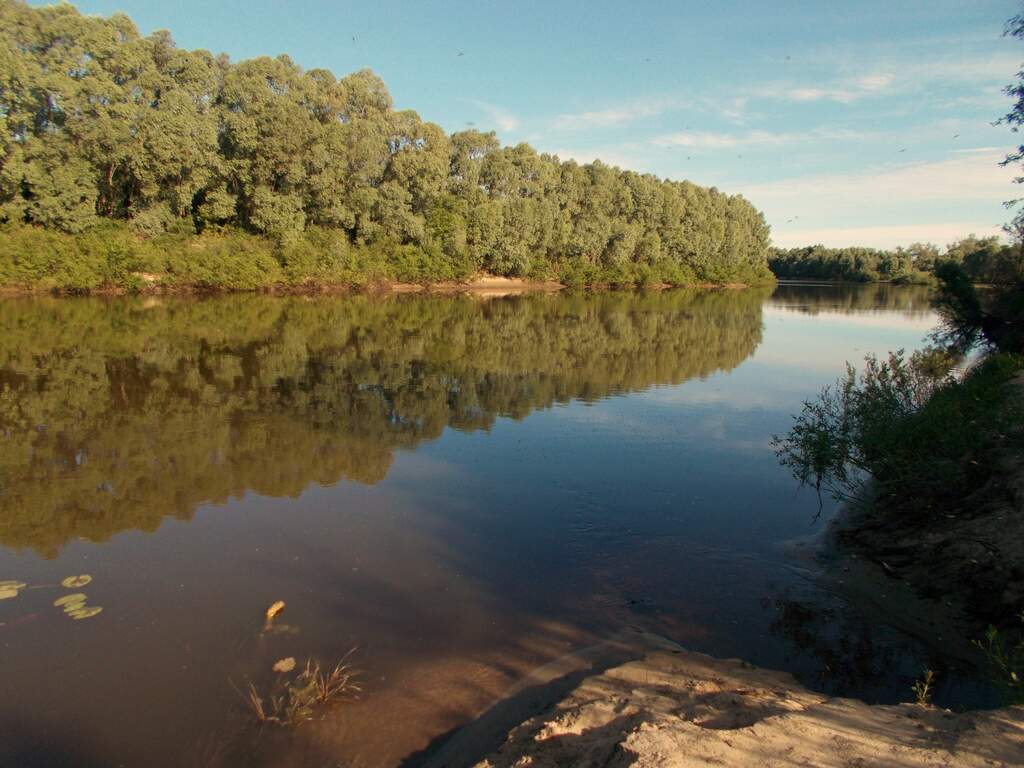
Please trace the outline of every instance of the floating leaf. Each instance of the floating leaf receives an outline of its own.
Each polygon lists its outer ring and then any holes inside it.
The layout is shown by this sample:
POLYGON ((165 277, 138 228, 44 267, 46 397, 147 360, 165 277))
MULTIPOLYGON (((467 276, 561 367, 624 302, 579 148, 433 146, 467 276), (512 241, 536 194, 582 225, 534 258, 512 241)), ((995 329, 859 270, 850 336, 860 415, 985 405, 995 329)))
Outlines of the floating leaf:
POLYGON ((296 665, 296 661, 294 657, 287 657, 279 660, 273 665, 273 671, 281 673, 286 673, 292 671, 296 665))
POLYGON ((63 587, 70 588, 77 588, 82 587, 88 584, 92 581, 91 575, 83 574, 84 575, 70 576, 66 578, 61 582, 63 587))
POLYGON ((281 612, 285 607, 285 602, 281 600, 278 600, 269 607, 266 612, 266 619, 269 625, 277 614, 281 612))
POLYGON ((73 593, 56 599, 53 604, 56 607, 63 607, 67 610, 73 610, 83 605, 88 597, 83 593, 73 593))
POLYGON ((87 607, 82 607, 74 610, 70 610, 66 613, 74 620, 78 620, 92 617, 100 613, 103 609, 99 606, 89 606, 87 607))
POLYGON ((4 581, 0 581, 0 600, 13 598, 18 596, 20 590, 26 587, 26 583, 14 580, 6 580, 4 581))

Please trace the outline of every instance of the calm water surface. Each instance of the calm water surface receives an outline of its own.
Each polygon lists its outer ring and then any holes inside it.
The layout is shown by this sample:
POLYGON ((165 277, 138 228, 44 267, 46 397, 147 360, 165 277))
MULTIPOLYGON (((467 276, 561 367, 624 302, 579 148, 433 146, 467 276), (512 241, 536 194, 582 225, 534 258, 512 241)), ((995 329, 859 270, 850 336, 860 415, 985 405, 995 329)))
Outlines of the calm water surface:
MULTIPOLYGON (((816 496, 800 491, 773 457, 769 436, 785 431, 802 402, 868 352, 918 348, 936 321, 921 289, 781 286, 771 291, 501 297, 282 298, 247 296, 210 299, 8 300, 0 304, 0 575, 30 586, 0 603, 0 764, 7 766, 398 765, 483 711, 532 668, 631 627, 657 632, 694 649, 792 671, 812 687, 878 701, 909 700, 909 683, 927 666, 945 669, 945 661, 909 637, 865 621, 841 600, 824 593, 780 550, 780 541, 815 533, 816 496), (361 698, 292 733, 253 730, 233 685, 270 683, 272 662, 284 656, 335 661, 352 648, 364 689, 361 698), (65 576, 91 574, 83 592, 103 613, 75 622, 53 605, 65 576), (262 633, 262 613, 278 598, 288 603, 276 633, 262 633)), ((958 703, 985 696, 968 671, 948 669, 938 699, 958 703)))

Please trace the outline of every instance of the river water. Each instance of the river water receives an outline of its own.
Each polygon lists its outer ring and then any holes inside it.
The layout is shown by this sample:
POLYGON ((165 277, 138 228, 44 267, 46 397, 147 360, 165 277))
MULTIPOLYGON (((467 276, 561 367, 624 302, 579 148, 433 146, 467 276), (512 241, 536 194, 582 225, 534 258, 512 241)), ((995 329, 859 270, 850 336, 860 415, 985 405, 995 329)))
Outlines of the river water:
POLYGON ((772 454, 771 435, 785 432, 801 404, 866 354, 921 347, 937 321, 921 288, 781 286, 767 290, 505 296, 265 297, 4 300, 0 308, 0 580, 25 584, 0 603, 0 766, 387 766, 410 762, 487 708, 532 669, 629 628, 657 633, 693 649, 791 671, 811 687, 878 702, 909 701, 911 682, 927 667, 940 669, 939 703, 971 704, 985 697, 983 684, 919 642, 862 618, 855 608, 822 590, 780 544, 818 532, 836 506, 827 500, 820 521, 816 494, 800 490, 772 454), (363 690, 316 721, 292 729, 254 728, 239 690, 274 683, 273 663, 284 656, 333 663, 349 652, 363 690), (74 592, 103 611, 77 620, 53 602, 74 592), (263 612, 277 599, 287 605, 267 631, 263 612), (61 585, 70 576, 89 576, 80 588, 61 585))

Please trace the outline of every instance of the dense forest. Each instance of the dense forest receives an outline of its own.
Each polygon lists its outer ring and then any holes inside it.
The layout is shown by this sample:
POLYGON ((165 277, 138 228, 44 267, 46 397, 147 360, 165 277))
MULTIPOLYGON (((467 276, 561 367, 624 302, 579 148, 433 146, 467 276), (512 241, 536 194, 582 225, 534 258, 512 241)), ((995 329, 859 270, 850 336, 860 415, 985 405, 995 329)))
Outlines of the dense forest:
POLYGON ((0 543, 54 556, 65 541, 78 537, 100 540, 127 528, 154 530, 165 516, 189 518, 198 505, 251 491, 273 496, 297 495, 312 482, 332 484, 344 479, 370 484, 384 479, 396 450, 440 437, 444 429, 487 430, 498 416, 522 418, 537 409, 578 399, 585 401, 730 370, 751 355, 762 339, 762 305, 768 288, 743 291, 604 292, 569 295, 536 294, 483 301, 465 297, 317 298, 230 296, 197 300, 143 296, 112 304, 104 300, 10 299, 0 304, 0 457, 0 543))
POLYGON ((775 276, 781 279, 809 279, 834 281, 919 283, 932 282, 936 265, 950 261, 961 265, 972 281, 982 283, 1004 283, 1017 273, 1022 256, 1019 241, 1011 245, 1003 244, 997 237, 979 238, 972 235, 950 244, 943 252, 933 244, 919 243, 889 251, 858 247, 829 248, 819 245, 788 249, 771 248, 768 259, 769 267, 775 276))
POLYGON ((503 148, 494 134, 468 130, 450 134, 411 111, 395 110, 384 82, 368 69, 339 78, 323 68, 304 71, 286 56, 231 62, 226 55, 178 49, 167 31, 142 37, 127 16, 87 17, 68 4, 32 8, 20 0, 0 0, 0 220, 5 228, 0 257, 0 286, 87 290, 104 287, 140 288, 151 285, 257 288, 284 285, 356 283, 377 279, 428 281, 466 278, 481 270, 500 275, 560 279, 567 283, 748 282, 771 278, 766 266, 768 229, 761 214, 742 197, 594 163, 582 165, 538 152, 526 144, 503 148))

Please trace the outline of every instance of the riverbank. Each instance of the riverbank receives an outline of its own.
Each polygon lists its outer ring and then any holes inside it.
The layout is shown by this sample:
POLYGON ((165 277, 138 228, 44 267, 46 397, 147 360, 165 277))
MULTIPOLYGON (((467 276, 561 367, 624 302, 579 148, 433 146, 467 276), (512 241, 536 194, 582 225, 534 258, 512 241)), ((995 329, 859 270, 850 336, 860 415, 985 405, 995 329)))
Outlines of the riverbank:
POLYGON ((368 244, 351 241, 343 230, 312 227, 281 240, 229 227, 197 233, 184 231, 144 237, 123 223, 107 222, 75 235, 26 225, 0 226, 0 291, 9 294, 51 293, 104 295, 169 293, 255 292, 278 293, 341 293, 354 291, 471 290, 495 288, 478 284, 504 280, 502 291, 512 282, 518 287, 661 287, 774 283, 774 279, 763 261, 728 260, 690 263, 671 259, 606 259, 600 256, 576 253, 537 254, 522 265, 506 268, 496 267, 479 255, 447 252, 439 248, 383 241, 368 244))
MULTIPOLYGON (((821 554, 826 563, 825 580, 859 604, 867 604, 890 622, 956 656, 976 659, 978 652, 972 641, 981 639, 988 625, 1011 630, 1019 629, 1024 595, 1024 452, 1008 436, 1019 428, 1006 407, 1007 420, 984 470, 989 473, 984 482, 968 496, 932 509, 928 520, 913 512, 913 499, 889 498, 864 507, 848 509, 832 522, 824 539, 821 554)), ((1020 373, 1009 383, 1004 395, 1008 404, 1024 399, 1024 373, 1020 373)), ((978 466, 980 461, 967 457, 966 461, 978 466)))
MULTIPOLYGON (((1024 707, 962 713, 912 704, 871 706, 851 699, 834 698, 805 689, 788 673, 760 669, 736 659, 722 660, 677 648, 650 650, 640 658, 584 677, 573 689, 513 729, 503 743, 477 764, 475 768, 500 768, 575 765, 602 766, 804 765, 827 766, 873 765, 900 766, 992 766, 1024 763, 1024 707)), ((427 765, 460 765, 434 760, 427 765)))
POLYGON ((70 291, 53 288, 34 288, 19 286, 0 286, 0 298, 11 298, 41 296, 91 296, 112 298, 128 296, 204 296, 243 293, 253 293, 276 296, 342 296, 355 294, 378 295, 425 294, 443 295, 464 294, 476 299, 485 299, 530 293, 554 293, 566 290, 635 290, 658 291, 677 289, 706 290, 743 290, 766 285, 762 283, 730 282, 726 283, 702 282, 678 284, 660 282, 640 285, 624 285, 605 282, 575 286, 554 280, 535 280, 505 277, 485 273, 481 273, 463 281, 442 281, 434 283, 416 283, 387 280, 374 281, 363 284, 332 284, 280 285, 259 289, 238 289, 190 285, 165 285, 153 280, 135 288, 103 287, 86 291, 70 291))

